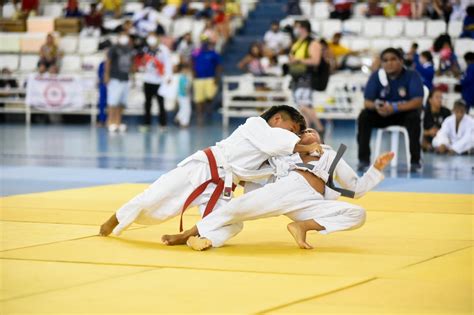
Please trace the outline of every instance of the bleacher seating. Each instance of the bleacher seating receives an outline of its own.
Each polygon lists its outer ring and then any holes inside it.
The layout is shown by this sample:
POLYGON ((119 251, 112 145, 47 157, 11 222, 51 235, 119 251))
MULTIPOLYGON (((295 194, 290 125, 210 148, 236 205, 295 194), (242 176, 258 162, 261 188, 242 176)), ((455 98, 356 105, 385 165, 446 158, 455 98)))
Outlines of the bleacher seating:
POLYGON ((55 31, 54 18, 50 17, 39 16, 41 17, 29 17, 27 20, 27 32, 32 33, 49 33, 55 31))
POLYGON ((16 71, 19 65, 19 55, 17 54, 4 54, 6 55, 2 55, 0 59, 0 69, 2 69, 5 67, 6 67, 12 71, 16 71))
POLYGON ((29 73, 35 71, 39 59, 39 55, 21 55, 19 68, 20 72, 29 73))

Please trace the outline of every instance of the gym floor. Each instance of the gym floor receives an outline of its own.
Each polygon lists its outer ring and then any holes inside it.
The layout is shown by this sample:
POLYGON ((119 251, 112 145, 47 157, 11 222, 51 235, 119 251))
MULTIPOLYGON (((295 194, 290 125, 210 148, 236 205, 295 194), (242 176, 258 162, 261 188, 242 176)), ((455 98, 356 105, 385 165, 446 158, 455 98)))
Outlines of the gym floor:
MULTIPOLYGON (((367 208, 367 223, 360 229, 323 236, 316 233, 309 234, 309 242, 315 246, 314 250, 299 250, 286 230, 287 218, 282 217, 246 222, 244 230, 224 247, 203 252, 193 252, 185 246, 167 247, 160 243, 161 234, 178 232, 178 219, 156 226, 134 226, 119 237, 97 237, 99 225, 119 207, 186 156, 217 141, 228 134, 219 125, 183 130, 172 127, 165 132, 153 129, 151 133, 141 134, 134 125, 126 134, 109 135, 106 130, 79 126, 1 124, 0 256, 1 274, 0 314, 29 313, 237 313, 252 314, 293 313, 308 314, 427 314, 473 314, 473 273, 473 160, 470 156, 447 157, 424 153, 424 167, 420 173, 407 173, 402 140, 398 168, 386 170, 386 180, 373 192, 354 202, 367 208)), ((354 167, 358 161, 354 125, 337 122, 325 141, 335 147, 342 142, 350 147, 344 158, 354 167)), ((185 225, 189 227, 200 218, 193 208, 185 216, 185 225)))

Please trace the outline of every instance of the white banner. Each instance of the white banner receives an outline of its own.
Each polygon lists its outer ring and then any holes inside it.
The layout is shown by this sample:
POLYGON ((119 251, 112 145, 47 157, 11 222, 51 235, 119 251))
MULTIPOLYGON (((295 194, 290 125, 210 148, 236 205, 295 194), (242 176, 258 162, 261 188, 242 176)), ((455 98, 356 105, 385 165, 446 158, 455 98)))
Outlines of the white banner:
POLYGON ((79 77, 68 75, 51 75, 45 74, 41 75, 36 73, 30 75, 27 81, 26 96, 26 102, 27 106, 31 106, 41 110, 52 112, 63 112, 80 110, 84 108, 84 96, 82 83, 79 77))

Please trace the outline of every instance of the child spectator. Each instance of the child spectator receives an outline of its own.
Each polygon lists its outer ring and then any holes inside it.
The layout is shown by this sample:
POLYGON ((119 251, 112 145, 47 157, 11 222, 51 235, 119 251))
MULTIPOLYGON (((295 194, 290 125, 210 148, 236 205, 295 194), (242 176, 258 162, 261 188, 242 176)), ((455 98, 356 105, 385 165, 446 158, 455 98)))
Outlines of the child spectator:
POLYGON ((188 127, 190 122, 191 116, 191 79, 191 69, 189 63, 184 63, 179 65, 178 88, 178 105, 179 109, 175 119, 179 126, 184 128, 188 127))
POLYGON ((442 106, 443 98, 443 91, 435 89, 430 92, 427 103, 424 108, 423 133, 422 149, 425 151, 429 151, 432 150, 432 141, 440 129, 442 124, 445 119, 451 115, 451 111, 447 107, 442 106))
POLYGON ((433 62, 433 58, 432 54, 428 51, 424 51, 419 55, 415 53, 414 60, 415 70, 419 73, 422 79, 424 85, 431 91, 433 87, 433 81, 435 73, 433 62))

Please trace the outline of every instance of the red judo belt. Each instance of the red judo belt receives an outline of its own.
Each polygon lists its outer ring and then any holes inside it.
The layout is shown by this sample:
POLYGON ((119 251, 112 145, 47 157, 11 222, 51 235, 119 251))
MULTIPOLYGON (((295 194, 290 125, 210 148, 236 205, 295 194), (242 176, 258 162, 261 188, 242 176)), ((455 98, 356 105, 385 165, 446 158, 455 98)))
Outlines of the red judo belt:
MULTIPOLYGON (((202 194, 210 183, 217 185, 209 200, 204 211, 203 218, 212 212, 220 196, 224 190, 224 180, 219 177, 217 165, 216 160, 212 151, 209 147, 203 150, 208 160, 211 174, 211 178, 203 183, 194 190, 189 196, 186 200, 183 207, 181 212, 180 223, 180 232, 184 231, 183 230, 183 215, 186 210, 196 198, 202 194)), ((235 189, 236 185, 234 183, 232 186, 232 191, 235 189)), ((230 195, 231 192, 225 192, 230 195)))

